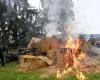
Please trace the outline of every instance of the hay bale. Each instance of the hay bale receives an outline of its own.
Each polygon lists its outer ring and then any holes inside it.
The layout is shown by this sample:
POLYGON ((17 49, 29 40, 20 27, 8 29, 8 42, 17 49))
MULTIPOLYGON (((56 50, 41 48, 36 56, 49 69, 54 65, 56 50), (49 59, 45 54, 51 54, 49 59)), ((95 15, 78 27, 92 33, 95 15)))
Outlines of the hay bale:
POLYGON ((21 55, 20 58, 20 66, 21 70, 25 72, 39 68, 42 68, 48 66, 47 62, 44 60, 42 60, 42 59, 35 56, 27 55, 21 55))
POLYGON ((37 48, 41 45, 38 43, 42 40, 40 38, 32 37, 32 38, 29 44, 28 45, 27 49, 32 50, 33 48, 37 48))
POLYGON ((57 50, 59 46, 59 45, 58 41, 54 38, 50 38, 46 37, 41 39, 37 38, 34 38, 34 36, 28 45, 28 47, 27 47, 30 51, 34 52, 35 55, 35 53, 39 55, 39 54, 46 55, 49 49, 50 50, 57 50))
POLYGON ((59 50, 57 54, 57 62, 58 68, 64 68, 64 53, 59 50))
POLYGON ((43 56, 37 56, 38 59, 42 60, 48 64, 48 65, 52 65, 53 61, 48 58, 49 57, 43 56))
POLYGON ((57 62, 57 51, 53 50, 48 50, 47 55, 46 56, 53 61, 53 64, 56 64, 57 62))
POLYGON ((49 49, 50 51, 51 46, 50 48, 51 44, 51 39, 49 38, 43 38, 40 43, 41 47, 40 45, 41 49, 41 53, 44 53, 48 51, 49 49))
POLYGON ((40 68, 47 67, 48 65, 52 65, 52 59, 51 61, 48 57, 42 56, 37 56, 25 55, 21 55, 20 58, 20 66, 21 70, 25 72, 29 71, 40 68))
POLYGON ((50 38, 42 38, 42 40, 38 38, 33 37, 29 44, 28 45, 27 49, 28 49, 33 52, 35 53, 33 54, 38 54, 39 53, 40 54, 45 53, 50 49, 50 45, 51 43, 50 38))

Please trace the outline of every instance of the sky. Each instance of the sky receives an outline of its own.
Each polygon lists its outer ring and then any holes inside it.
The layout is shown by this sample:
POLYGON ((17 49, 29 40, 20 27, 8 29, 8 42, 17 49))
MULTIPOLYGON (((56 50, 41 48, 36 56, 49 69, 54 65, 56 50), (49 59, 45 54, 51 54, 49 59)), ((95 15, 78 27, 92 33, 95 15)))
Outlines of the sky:
POLYGON ((41 5, 40 0, 28 0, 29 4, 34 7, 39 9, 40 7, 41 9, 41 5))
MULTIPOLYGON (((88 33, 96 33, 100 34, 100 21, 99 23, 100 19, 100 8, 99 10, 100 6, 100 0, 73 0, 74 4, 74 8, 73 9, 75 13, 76 23, 77 24, 76 28, 77 28, 79 32, 88 33)), ((36 8, 41 8, 40 0, 29 0, 29 4, 30 4, 36 8)))
POLYGON ((99 33, 100 35, 100 21, 99 23, 100 19, 100 8, 99 10, 100 6, 100 0, 73 0, 74 2, 74 7, 75 5, 74 9, 77 21, 78 22, 80 27, 82 30, 83 31, 85 31, 87 33, 99 33))

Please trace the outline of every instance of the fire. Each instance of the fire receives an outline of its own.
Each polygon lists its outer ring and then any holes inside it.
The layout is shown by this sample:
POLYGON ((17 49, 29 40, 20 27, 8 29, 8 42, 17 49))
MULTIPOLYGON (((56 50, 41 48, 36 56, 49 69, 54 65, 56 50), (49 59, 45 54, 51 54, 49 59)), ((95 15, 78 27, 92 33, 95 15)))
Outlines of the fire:
POLYGON ((63 76, 65 74, 69 72, 74 71, 76 76, 79 80, 85 80, 86 78, 82 72, 82 70, 81 66, 82 66, 81 62, 85 57, 86 56, 85 53, 84 54, 81 50, 81 42, 79 38, 76 40, 75 40, 70 36, 68 36, 68 41, 67 39, 65 47, 67 50, 66 54, 65 52, 64 61, 64 65, 65 63, 64 68, 62 72, 59 70, 57 70, 57 78, 59 78, 63 76))
POLYGON ((69 38, 67 42, 66 41, 67 45, 65 45, 65 48, 75 48, 74 40, 73 40, 71 36, 68 35, 69 38))

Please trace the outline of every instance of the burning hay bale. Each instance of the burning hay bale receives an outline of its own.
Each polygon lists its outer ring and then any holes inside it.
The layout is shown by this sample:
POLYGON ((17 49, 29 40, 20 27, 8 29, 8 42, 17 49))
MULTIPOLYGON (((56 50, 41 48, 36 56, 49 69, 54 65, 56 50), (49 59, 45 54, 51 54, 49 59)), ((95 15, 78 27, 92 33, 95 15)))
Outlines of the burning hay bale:
POLYGON ((63 57, 64 57, 63 61, 64 60, 63 64, 64 62, 64 66, 62 71, 58 70, 57 71, 57 78, 59 78, 65 74, 73 70, 74 70, 76 77, 80 80, 85 80, 85 77, 82 72, 82 68, 83 64, 82 66, 81 62, 85 57, 84 51, 83 53, 81 49, 82 43, 79 38, 75 40, 70 36, 68 36, 68 40, 66 41, 66 45, 65 46, 66 50, 65 53, 63 57))
POLYGON ((65 42, 65 46, 64 44, 60 45, 60 43, 54 38, 46 38, 40 39, 35 41, 36 38, 32 38, 31 42, 29 43, 28 48, 31 52, 32 50, 34 55, 34 53, 38 53, 37 56, 34 56, 36 60, 31 61, 27 63, 30 63, 31 62, 31 65, 33 65, 34 62, 35 66, 35 67, 32 66, 34 70, 35 69, 41 67, 41 66, 42 63, 43 65, 42 66, 43 67, 45 67, 45 62, 47 66, 48 64, 49 66, 57 64, 59 68, 63 68, 60 74, 60 70, 57 71, 57 76, 58 78, 62 76, 64 74, 73 70, 75 71, 73 72, 75 72, 78 79, 83 80, 84 80, 84 76, 85 77, 82 72, 83 66, 85 65, 81 64, 81 63, 85 57, 85 56, 84 52, 85 54, 87 50, 87 52, 89 51, 84 48, 87 48, 83 46, 86 46, 84 39, 83 41, 79 38, 75 39, 77 40, 72 40, 74 39, 70 36, 68 36, 68 40, 65 42), (40 65, 40 63, 38 62, 41 62, 41 64, 40 65), (38 66, 38 67, 36 66, 37 64, 38 66), (62 46, 64 47, 61 47, 62 46), (80 79, 81 78, 83 79, 80 79))

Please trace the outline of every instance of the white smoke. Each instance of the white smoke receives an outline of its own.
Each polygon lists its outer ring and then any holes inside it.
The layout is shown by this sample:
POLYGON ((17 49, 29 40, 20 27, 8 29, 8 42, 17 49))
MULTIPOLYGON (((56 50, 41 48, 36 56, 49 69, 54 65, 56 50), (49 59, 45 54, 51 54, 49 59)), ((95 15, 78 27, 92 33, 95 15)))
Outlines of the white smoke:
POLYGON ((100 4, 100 0, 73 0, 74 4, 74 12, 77 24, 77 26, 75 26, 79 29, 75 30, 78 32, 90 34, 96 34, 94 33, 99 34, 100 33, 100 29, 99 31, 100 25, 100 8, 99 10, 100 4))
POLYGON ((45 25, 45 28, 47 36, 52 37, 50 36, 57 35, 58 34, 57 29, 57 24, 54 22, 50 22, 50 23, 45 25))
POLYGON ((45 25, 46 33, 47 31, 47 36, 51 36, 50 37, 54 35, 57 35, 58 31, 57 33, 57 23, 59 20, 59 9, 60 7, 59 2, 62 0, 54 0, 56 1, 52 0, 45 0, 44 4, 45 2, 44 6, 45 7, 43 8, 48 10, 47 15, 49 22, 49 23, 45 25))
POLYGON ((57 35, 59 33, 60 33, 58 29, 58 26, 60 24, 59 21, 61 20, 62 22, 66 22, 64 20, 68 20, 68 18, 66 17, 65 13, 64 15, 60 15, 60 13, 63 13, 63 12, 61 12, 61 9, 65 9, 65 12, 67 10, 67 5, 69 7, 67 4, 68 4, 68 2, 69 0, 66 1, 66 0, 41 0, 42 3, 43 4, 43 9, 44 9, 44 11, 48 11, 44 13, 47 13, 47 18, 48 18, 49 23, 45 25, 45 28, 47 33, 47 36, 53 36, 53 35, 57 35), (62 21, 61 16, 65 18, 62 21), (63 1, 63 4, 60 3, 63 1), (64 2, 65 2, 65 3, 64 2), (63 5, 64 4, 64 5, 63 5))

